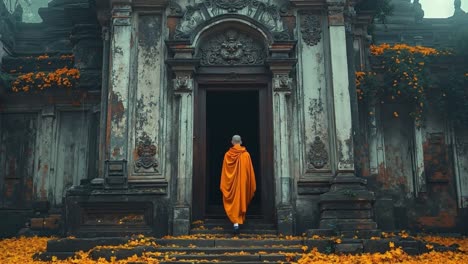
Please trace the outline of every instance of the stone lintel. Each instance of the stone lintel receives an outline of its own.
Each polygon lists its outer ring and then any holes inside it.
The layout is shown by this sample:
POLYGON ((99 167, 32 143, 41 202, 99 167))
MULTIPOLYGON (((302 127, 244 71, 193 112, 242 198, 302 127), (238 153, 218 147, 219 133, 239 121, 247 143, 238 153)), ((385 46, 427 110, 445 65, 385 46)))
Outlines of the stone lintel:
MULTIPOLYGON (((148 7, 155 8, 162 8, 166 7, 169 1, 165 0, 110 0, 109 2, 111 6, 116 5, 120 5, 124 4, 131 5, 135 7, 141 7, 150 8, 148 7)), ((97 1, 98 3, 100 2, 104 2, 99 5, 106 7, 104 6, 108 6, 108 4, 104 1, 97 1)))
POLYGON ((290 3, 295 7, 303 9, 314 10, 323 10, 326 6, 326 4, 324 0, 291 0, 290 3))

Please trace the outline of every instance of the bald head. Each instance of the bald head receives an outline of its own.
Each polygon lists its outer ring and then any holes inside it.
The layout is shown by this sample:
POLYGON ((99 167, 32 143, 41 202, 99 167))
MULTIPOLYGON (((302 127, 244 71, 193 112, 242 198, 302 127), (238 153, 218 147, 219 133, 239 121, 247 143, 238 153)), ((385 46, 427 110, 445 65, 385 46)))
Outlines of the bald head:
POLYGON ((231 144, 232 143, 234 145, 238 144, 242 144, 242 141, 240 136, 238 135, 234 135, 232 138, 231 144))

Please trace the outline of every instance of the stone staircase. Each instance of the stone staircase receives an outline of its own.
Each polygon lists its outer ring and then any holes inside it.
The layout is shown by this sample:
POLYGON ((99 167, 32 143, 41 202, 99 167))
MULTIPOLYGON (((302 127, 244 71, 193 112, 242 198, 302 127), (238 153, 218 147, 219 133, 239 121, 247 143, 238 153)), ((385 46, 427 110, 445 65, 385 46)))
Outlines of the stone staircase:
POLYGON ((228 235, 216 235, 195 235, 179 238, 172 238, 152 239, 148 240, 146 245, 137 245, 133 247, 111 248, 94 248, 103 245, 109 246, 113 245, 115 246, 127 243, 128 239, 122 238, 67 238, 49 241, 47 247, 47 251, 36 255, 35 258, 45 261, 50 261, 54 255, 59 259, 64 259, 74 256, 79 250, 88 251, 90 258, 97 260, 102 257, 110 261, 114 256, 116 260, 125 259, 135 255, 140 256, 144 254, 160 260, 160 263, 189 263, 193 262, 214 263, 247 263, 251 264, 270 263, 290 263, 300 258, 304 250, 305 240, 300 238, 296 239, 287 239, 274 236, 264 235, 240 235, 234 238, 228 235))
MULTIPOLYGON (((111 259, 122 260, 134 256, 144 256, 159 260, 162 263, 236 263, 240 264, 281 263, 294 263, 301 257, 304 252, 310 252, 314 247, 319 253, 334 254, 384 253, 394 247, 401 247, 407 254, 416 255, 429 252, 426 242, 409 237, 399 237, 401 236, 370 238, 318 237, 317 235, 300 237, 287 237, 268 234, 242 234, 235 236, 225 233, 216 234, 195 234, 178 237, 150 238, 139 236, 132 237, 70 238, 57 239, 48 241, 46 252, 36 254, 34 258, 38 260, 50 261, 55 257, 60 260, 75 256, 76 252, 81 251, 88 252, 91 259, 96 260, 103 258, 110 261, 111 259)), ((458 245, 445 246, 432 243, 428 243, 433 245, 435 251, 458 251, 458 245)), ((139 264, 144 262, 133 262, 139 264)))
MULTIPOLYGON (((232 234, 233 230, 233 226, 228 219, 224 218, 209 218, 202 221, 197 221, 192 223, 192 227, 190 233, 195 234, 214 235, 212 234, 221 235, 228 235, 232 234)), ((240 226, 240 230, 242 234, 265 235, 277 235, 277 230, 275 224, 260 218, 250 218, 244 224, 240 226)))

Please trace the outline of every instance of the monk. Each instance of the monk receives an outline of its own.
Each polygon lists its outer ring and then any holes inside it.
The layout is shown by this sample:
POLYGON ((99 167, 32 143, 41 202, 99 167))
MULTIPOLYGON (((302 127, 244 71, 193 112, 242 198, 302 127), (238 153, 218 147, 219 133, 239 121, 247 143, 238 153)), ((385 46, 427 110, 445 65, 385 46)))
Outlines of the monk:
POLYGON ((250 156, 245 147, 241 146, 242 143, 240 135, 234 135, 231 142, 233 146, 225 153, 221 175, 220 189, 223 195, 223 202, 225 211, 229 219, 234 225, 234 233, 239 235, 239 225, 244 223, 247 210, 247 207, 252 199, 256 190, 256 186, 255 175, 250 156))

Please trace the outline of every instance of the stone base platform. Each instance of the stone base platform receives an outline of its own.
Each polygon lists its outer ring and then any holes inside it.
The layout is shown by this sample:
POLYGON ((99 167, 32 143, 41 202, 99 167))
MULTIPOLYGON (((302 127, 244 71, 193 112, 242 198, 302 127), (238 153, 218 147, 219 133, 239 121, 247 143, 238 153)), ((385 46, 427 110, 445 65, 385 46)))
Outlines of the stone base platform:
MULTIPOLYGON (((286 263, 294 262, 301 257, 304 252, 308 252, 315 247, 319 253, 330 254, 384 253, 394 247, 401 247, 407 254, 416 255, 429 252, 425 242, 411 238, 404 238, 397 236, 389 238, 355 239, 351 238, 329 237, 312 238, 308 237, 282 237, 270 235, 241 234, 235 238, 231 235, 220 234, 216 235, 195 235, 178 237, 152 238, 137 237, 81 238, 65 238, 48 241, 47 252, 35 254, 35 259, 50 261, 54 255, 58 260, 72 257, 80 250, 88 252, 90 257, 95 260, 102 258, 109 260, 113 257, 117 260, 126 259, 134 255, 141 256, 145 254, 161 259, 161 263, 182 263, 202 261, 206 263, 275 263, 279 262, 286 263), (100 248, 96 246, 115 246, 113 247, 100 248), (117 245, 126 245, 121 247, 117 245)), ((435 251, 457 251, 457 245, 448 247, 431 243, 435 251)))

